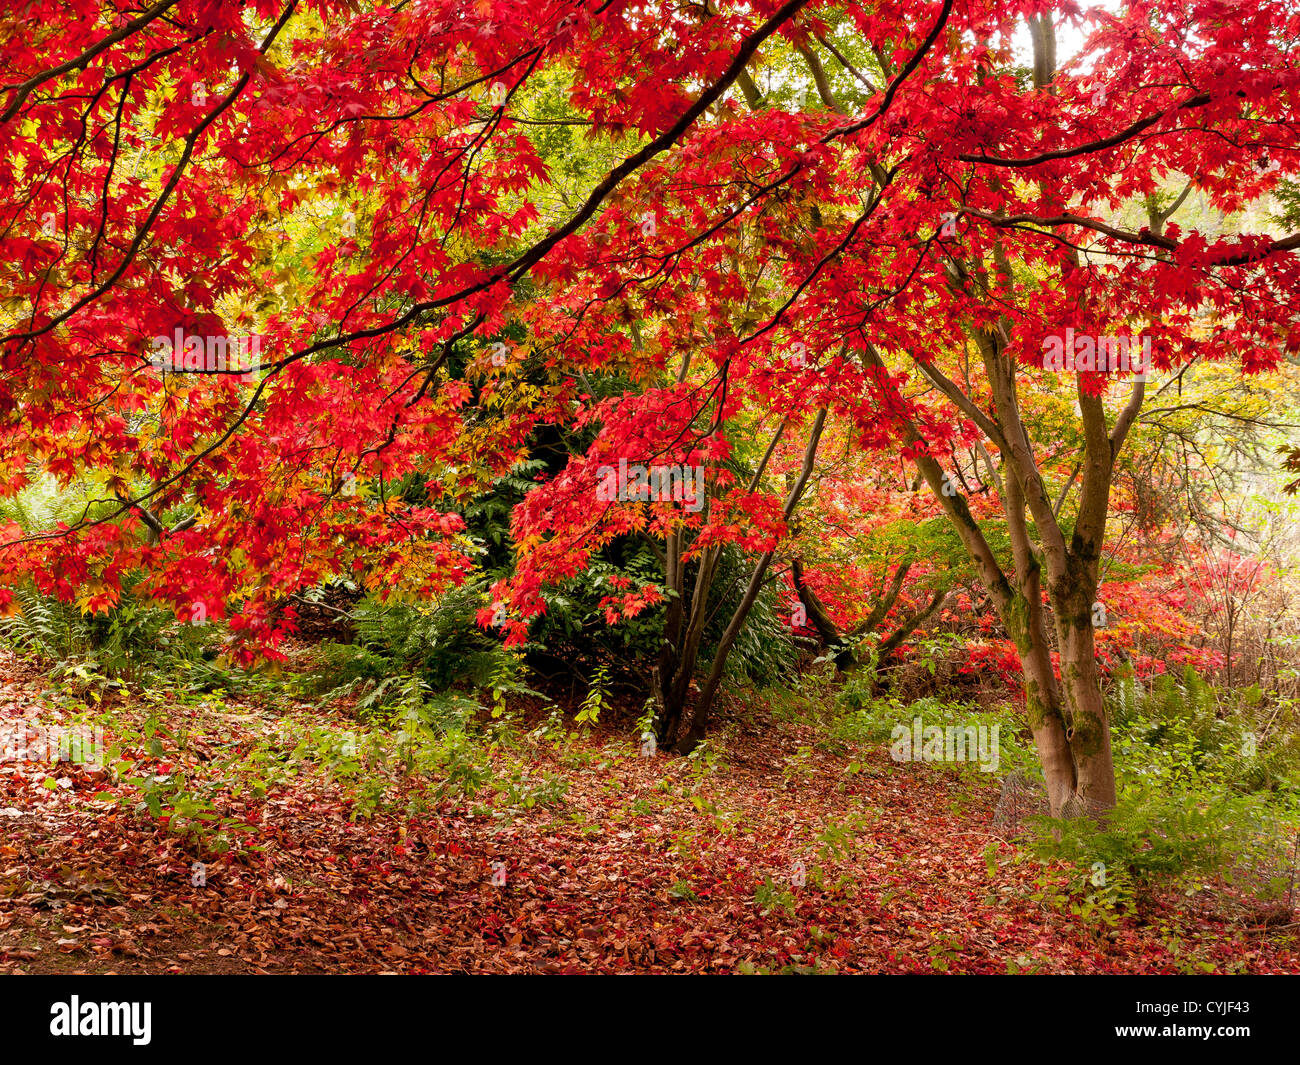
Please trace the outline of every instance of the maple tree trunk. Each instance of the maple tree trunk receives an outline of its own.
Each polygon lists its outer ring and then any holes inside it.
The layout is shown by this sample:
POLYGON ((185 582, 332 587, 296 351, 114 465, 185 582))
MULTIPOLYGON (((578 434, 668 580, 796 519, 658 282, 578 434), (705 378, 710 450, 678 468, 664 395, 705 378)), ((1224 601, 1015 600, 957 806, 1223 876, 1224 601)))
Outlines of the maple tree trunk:
MULTIPOLYGON (((765 551, 757 561, 744 596, 734 612, 714 654, 705 682, 687 717, 690 688, 705 624, 709 590, 721 548, 710 548, 705 552, 692 596, 690 620, 682 652, 669 655, 675 666, 674 682, 663 690, 659 735, 660 743, 680 754, 689 754, 706 736, 712 706, 722 679, 727 659, 756 601, 775 550, 765 551)), ((810 432, 799 476, 788 492, 782 516, 788 524, 811 476, 828 411, 824 406, 818 410, 810 432)), ((784 429, 784 422, 773 440, 751 483, 755 487, 784 429)), ((667 642, 664 651, 667 656, 671 649, 667 642)))
POLYGON ((677 542, 674 572, 669 575, 669 586, 677 593, 666 620, 664 643, 655 673, 659 723, 657 733, 659 744, 667 748, 675 747, 688 702, 706 621, 708 600, 721 548, 709 548, 701 557, 691 597, 689 617, 685 612, 685 567, 680 558, 680 542, 677 542))
MULTIPOLYGON (((962 495, 953 489, 941 466, 921 446, 923 442, 915 427, 906 427, 909 442, 918 446, 917 467, 944 509, 967 550, 1003 624, 1015 644, 1022 669, 1027 716, 1043 772, 1053 817, 1101 814, 1115 804, 1115 788, 1108 727, 1096 665, 1091 610, 1097 586, 1097 564, 1103 541, 1114 458, 1141 401, 1141 386, 1109 436, 1100 401, 1079 391, 1088 447, 1082 483, 1082 500, 1072 542, 1066 544, 1033 458, 1017 403, 1011 364, 1004 356, 996 332, 980 331, 975 336, 990 379, 997 421, 973 408, 946 378, 931 377, 988 431, 1006 457, 1007 475, 999 487, 1015 566, 1006 574, 962 495), (1053 664, 1041 579, 1045 561, 1063 673, 1059 682, 1053 664), (1045 543, 1040 555, 1030 538, 1029 515, 1045 543)), ((869 364, 884 368, 879 354, 869 344, 866 355, 869 364)))
POLYGON ((1091 621, 1069 618, 1064 623, 1068 633, 1061 646, 1061 664, 1062 682, 1072 723, 1070 742, 1075 761, 1077 778, 1076 801, 1080 812, 1092 814, 1107 810, 1115 805, 1116 791, 1108 715, 1104 707, 1095 655, 1094 636, 1091 621))
POLYGON ((1022 668, 1027 715, 1043 772, 1052 816, 1059 817, 1074 813, 1078 788, 1078 769, 1061 688, 1053 665, 1042 591, 1042 566, 1031 542, 1026 512, 1029 508, 1022 472, 1011 469, 1006 480, 1003 497, 1014 563, 1015 594, 1001 611, 1003 622, 1016 645, 1022 668))
MULTIPOLYGON (((1027 708, 1048 790, 1051 813, 1057 817, 1104 815, 1117 801, 1109 729, 1095 653, 1095 632, 1092 611, 1098 587, 1098 562, 1102 550, 1114 461, 1124 429, 1121 425, 1114 440, 1109 436, 1100 402, 1079 392, 1089 449, 1083 469, 1082 498, 1072 538, 1067 544, 1056 521, 1031 455, 1023 446, 1016 401, 1010 375, 993 374, 995 401, 1012 429, 1007 432, 1009 459, 1004 497, 1006 517, 1013 550, 1018 597, 1017 609, 1005 612, 1004 623, 1015 638, 1024 672, 1027 708), (1046 565, 1049 598, 1056 630, 1060 680, 1052 668, 1040 573, 1046 565), (1031 513, 1041 534, 1046 532, 1042 564, 1030 541, 1027 511, 1031 513), (1019 635, 1015 632, 1021 609, 1026 616, 1019 635)), ((987 364, 997 367, 997 354, 992 336, 982 338, 990 350, 987 364)))
POLYGON ((689 754, 704 738, 707 732, 711 708, 724 671, 726 661, 761 589, 763 579, 774 552, 764 552, 756 566, 745 595, 735 612, 718 646, 703 688, 694 708, 689 728, 684 734, 675 739, 674 748, 678 753, 689 754))
MULTIPOLYGON (((802 561, 796 558, 791 561, 792 580, 797 594, 825 650, 833 650, 836 669, 849 673, 863 665, 844 642, 846 637, 856 637, 876 630, 898 599, 904 580, 912 565, 912 560, 904 561, 896 570, 887 590, 874 603, 868 617, 847 633, 842 634, 814 590, 806 583, 802 561)), ((882 640, 877 650, 877 669, 921 626, 927 622, 941 607, 950 589, 945 586, 935 591, 928 602, 918 611, 899 620, 893 631, 882 640)))
POLYGON ((999 611, 1003 623, 1016 646, 1022 670, 1027 719, 1042 768, 1052 816, 1062 816, 1071 810, 1077 787, 1076 763, 1062 707, 1061 692, 1053 665, 1039 587, 1038 574, 1035 570, 1018 581, 1016 591, 999 611))
POLYGON ((815 591, 806 584, 802 562, 798 557, 791 560, 792 581, 797 595, 804 607, 809 621, 817 632, 824 650, 835 648, 835 663, 837 668, 844 670, 852 665, 853 658, 848 648, 839 646, 842 638, 838 628, 825 609, 815 591))
POLYGON ((1100 534, 1094 538, 1088 530, 1104 527, 1104 515, 1081 514, 1072 549, 1065 559, 1063 571, 1053 574, 1050 591, 1059 647, 1061 683, 1071 724, 1069 736, 1076 768, 1077 780, 1075 804, 1080 813, 1095 814, 1115 806, 1116 793, 1109 723, 1102 696, 1101 681, 1096 659, 1094 605, 1098 589, 1097 560, 1100 554, 1100 534))

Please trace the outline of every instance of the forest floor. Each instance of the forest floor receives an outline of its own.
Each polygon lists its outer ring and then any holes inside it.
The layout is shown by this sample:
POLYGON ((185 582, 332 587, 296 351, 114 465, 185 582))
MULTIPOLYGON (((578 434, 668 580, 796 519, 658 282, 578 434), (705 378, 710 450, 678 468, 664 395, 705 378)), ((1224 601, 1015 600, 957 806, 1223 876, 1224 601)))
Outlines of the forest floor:
MULTIPOLYGON (((629 729, 600 728, 552 742, 521 731, 517 747, 497 749, 491 761, 509 783, 486 800, 435 803, 408 815, 399 782, 373 813, 358 803, 355 787, 309 767, 265 787, 206 792, 235 846, 216 854, 214 826, 198 837, 138 807, 130 786, 89 765, 0 762, 0 973, 849 972, 881 973, 1300 972, 1296 931, 1218 916, 1196 900, 1159 904, 1140 917, 1072 913, 1063 873, 1041 865, 991 828, 998 785, 977 771, 891 761, 887 749, 827 750, 814 724, 762 705, 733 707, 711 759, 642 757, 629 729)), ((134 752, 157 777, 197 780, 226 753, 271 749, 283 741, 284 709, 213 700, 173 710, 188 721, 184 748, 134 752)), ((43 674, 0 658, 0 727, 57 722, 67 706, 43 674)), ((300 706, 300 728, 345 729, 356 724, 344 710, 300 706)))

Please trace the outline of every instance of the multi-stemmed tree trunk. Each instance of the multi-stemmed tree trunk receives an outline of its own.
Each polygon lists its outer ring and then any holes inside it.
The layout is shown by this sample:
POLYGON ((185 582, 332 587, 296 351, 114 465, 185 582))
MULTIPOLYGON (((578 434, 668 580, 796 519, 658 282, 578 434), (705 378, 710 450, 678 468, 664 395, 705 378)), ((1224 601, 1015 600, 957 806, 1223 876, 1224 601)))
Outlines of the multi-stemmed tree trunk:
MULTIPOLYGON (((913 564, 912 558, 902 562, 895 570, 887 585, 882 584, 875 596, 868 615, 849 631, 841 632, 816 593, 806 582, 802 561, 796 557, 791 563, 792 578, 795 590, 824 648, 833 653, 837 669, 848 672, 862 664, 854 655, 847 641, 877 630, 883 623, 900 596, 903 584, 913 564)), ((883 637, 877 648, 877 663, 882 664, 922 625, 937 613, 947 597, 949 589, 945 587, 936 590, 922 608, 898 620, 892 632, 883 637)))
MULTIPOLYGON (((1108 428, 1102 399, 1077 388, 1085 441, 1079 509, 1072 539, 1067 544, 1038 465, 1017 396, 1014 362, 1006 354, 1012 324, 1004 319, 996 329, 971 328, 993 396, 993 410, 982 410, 961 387, 930 362, 917 360, 918 369, 984 432, 1000 453, 1006 483, 989 462, 1012 544, 1012 567, 1005 573, 957 486, 925 448, 922 434, 911 421, 901 426, 923 477, 949 517, 1018 652, 1023 670, 1027 715, 1045 777, 1052 814, 1062 816, 1100 812, 1114 806, 1116 795, 1109 729, 1095 656, 1094 607, 1111 487, 1118 454, 1143 400, 1143 383, 1135 384, 1130 401, 1112 428, 1108 428), (1059 678, 1052 659, 1053 650, 1043 592, 1044 571, 1060 663, 1059 678)), ((1056 70, 1055 39, 1050 14, 1031 18, 1035 88, 1047 90, 1056 70)), ((970 297, 970 268, 954 259, 951 263, 953 292, 970 297)), ((879 387, 888 391, 886 365, 875 347, 867 343, 863 362, 878 371, 879 387)), ((809 63, 819 95, 831 108, 843 112, 814 61, 809 63)), ((879 183, 880 165, 872 163, 870 170, 879 183)), ((1153 232, 1166 220, 1152 216, 1153 232)), ((980 277, 980 290, 988 292, 987 278, 980 277)), ((885 76, 894 74, 882 58, 885 76)), ((1005 262, 997 265, 1009 275, 1005 262)))
MULTIPOLYGON (((708 614, 709 595, 722 547, 707 547, 701 554, 688 604, 686 596, 686 565, 682 562, 684 532, 679 530, 669 535, 666 547, 666 578, 670 600, 665 622, 664 643, 654 673, 654 697, 657 704, 657 735, 662 746, 687 754, 705 737, 712 708, 731 651, 760 592, 776 550, 765 551, 757 559, 747 587, 716 648, 708 672, 695 700, 690 698, 708 614)), ((813 419, 801 468, 787 495, 782 514, 789 523, 812 474, 827 414, 823 407, 813 419)), ((782 422, 749 484, 752 491, 759 484, 786 425, 782 422)))
MULTIPOLYGON (((1013 323, 1003 317, 995 327, 969 327, 991 396, 991 409, 983 407, 931 362, 916 360, 919 371, 985 434, 1000 453, 1002 474, 988 462, 1012 545, 1011 568, 1005 573, 955 483, 927 451, 914 424, 905 425, 905 436, 916 451, 919 470, 957 531, 1004 626, 1016 646, 1022 667, 1028 720, 1044 774, 1051 812, 1056 816, 1099 815, 1116 805, 1116 789, 1109 722, 1103 700, 1095 647, 1096 603, 1111 489, 1118 457, 1145 396, 1145 378, 1139 375, 1113 425, 1109 425, 1103 400, 1076 380, 1076 396, 1084 443, 1077 512, 1068 542, 1057 517, 1072 485, 1068 483, 1054 506, 1040 469, 1017 394, 1016 363, 1007 353, 1013 323), (1049 606, 1059 655, 1059 675, 1053 664, 1047 613, 1049 606)), ((1055 39, 1050 14, 1032 18, 1035 88, 1048 90, 1055 73, 1055 39)), ((975 291, 991 292, 983 264, 968 265, 952 258, 949 282, 955 293, 968 297, 975 291)), ((1150 232, 1158 236, 1178 202, 1161 215, 1149 203, 1150 232)), ((875 347, 867 346, 866 361, 884 375, 885 365, 875 347)), ((999 257, 997 272, 1009 279, 1011 267, 999 257)))
MULTIPOLYGON (((975 333, 994 399, 992 413, 984 412, 935 366, 922 364, 921 371, 988 435, 1001 452, 1004 477, 994 476, 1011 543, 1013 566, 1005 572, 953 480, 923 448, 914 426, 905 427, 910 443, 918 446, 917 461, 922 475, 956 529, 1007 632, 1016 645, 1023 672, 1028 719, 1043 768, 1052 812, 1058 816, 1103 811, 1115 804, 1115 787, 1109 730, 1095 657, 1094 610, 1111 483, 1118 453, 1142 399, 1144 385, 1139 381, 1114 427, 1108 430, 1102 400, 1078 390, 1085 432, 1085 456, 1079 510, 1072 539, 1067 543, 1037 464, 1017 398, 1013 364, 997 331, 986 330, 975 333), (1043 576, 1061 661, 1059 679, 1053 666, 1048 616, 1043 600, 1043 576), (1042 548, 1036 547, 1031 536, 1031 518, 1042 548)), ((868 347, 867 360, 883 372, 884 363, 876 349, 868 347)))
MULTIPOLYGON (((992 411, 982 410, 934 365, 921 364, 922 373, 983 430, 1000 451, 1006 479, 993 472, 1012 546, 1012 574, 1003 572, 962 496, 934 459, 922 453, 918 460, 922 474, 953 523, 979 571, 1006 630, 1016 644, 1024 673, 1027 710, 1046 779, 1051 809, 1057 815, 1100 812, 1114 806, 1116 794, 1109 728, 1096 660, 1095 634, 1099 563, 1103 549, 1112 483, 1119 453, 1144 398, 1145 380, 1136 378, 1128 401, 1110 427, 1102 399, 1077 382, 1076 393, 1084 440, 1079 503, 1072 536, 1067 542, 1038 464, 1018 399, 1015 362, 1005 354, 1009 324, 1003 321, 997 329, 972 330, 992 396, 992 411), (1053 667, 1042 588, 1044 574, 1059 655, 1059 679, 1053 667), (1037 547, 1031 538, 1031 526, 1037 535, 1037 547)), ((956 270, 959 285, 967 281, 964 267, 956 270)), ((873 348, 869 356, 883 367, 873 348)), ((913 443, 921 438, 911 429, 913 443)))
MULTIPOLYGON (((1017 396, 1014 363, 1006 353, 1011 322, 1003 320, 996 329, 971 329, 993 394, 993 410, 982 410, 932 363, 918 362, 919 370, 983 431, 1000 453, 1005 479, 992 469, 1012 545, 1012 566, 1005 572, 955 484, 925 449, 921 433, 910 423, 902 427, 922 475, 951 520, 1003 624, 1016 645, 1022 666, 1028 718, 1045 776, 1051 811, 1058 817, 1103 812, 1115 804, 1116 793, 1109 729, 1095 656, 1094 605, 1115 463, 1128 431, 1141 406, 1145 387, 1140 380, 1114 426, 1108 428, 1102 400, 1077 387, 1085 444, 1078 513, 1072 538, 1067 544, 1037 462, 1017 396), (1061 673, 1056 672, 1044 598, 1044 576, 1061 673)), ((676 594, 670 606, 664 651, 655 674, 662 743, 689 751, 702 737, 725 658, 761 584, 771 554, 759 559, 749 591, 729 626, 688 726, 683 728, 711 581, 716 568, 717 553, 705 551, 690 601, 686 602, 680 543, 670 539, 667 552, 669 586, 676 594)), ((1050 15, 1031 19, 1035 57, 1035 87, 1047 88, 1055 73, 1055 41, 1050 15)), ((809 64, 819 96, 833 109, 843 112, 809 48, 799 50, 809 64)), ((810 472, 823 415, 819 416, 802 476, 785 509, 788 520, 810 472)), ((968 295, 969 268, 953 261, 954 287, 968 295)), ((884 360, 869 343, 863 360, 886 380, 884 360)), ((1165 221, 1152 216, 1153 232, 1165 221)), ((756 97, 747 91, 746 100, 755 107, 756 97)), ((870 164, 878 183, 880 167, 870 164)))

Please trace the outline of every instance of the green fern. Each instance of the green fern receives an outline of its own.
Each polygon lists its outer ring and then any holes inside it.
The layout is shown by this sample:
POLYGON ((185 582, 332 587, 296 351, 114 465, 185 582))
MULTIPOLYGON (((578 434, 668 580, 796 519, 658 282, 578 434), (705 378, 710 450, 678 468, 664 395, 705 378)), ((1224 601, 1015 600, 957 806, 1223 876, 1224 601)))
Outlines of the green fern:
POLYGON ((33 588, 19 588, 14 591, 14 603, 18 612, 0 619, 0 638, 18 655, 46 664, 53 664, 73 657, 89 643, 89 631, 82 616, 68 605, 52 597, 42 595, 33 588))
POLYGON ((207 653, 212 634, 205 629, 179 624, 169 610, 137 601, 130 592, 143 575, 135 572, 124 579, 122 596, 114 608, 91 614, 28 586, 14 589, 15 614, 0 619, 0 639, 20 656, 48 667, 56 680, 93 675, 109 680, 124 678, 142 680, 146 671, 197 661, 207 653))

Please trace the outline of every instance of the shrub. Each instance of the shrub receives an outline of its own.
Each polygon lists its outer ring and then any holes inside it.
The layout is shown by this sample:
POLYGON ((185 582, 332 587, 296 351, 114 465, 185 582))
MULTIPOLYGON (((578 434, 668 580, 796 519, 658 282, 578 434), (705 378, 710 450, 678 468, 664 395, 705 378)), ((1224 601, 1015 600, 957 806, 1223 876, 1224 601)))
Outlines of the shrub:
POLYGON ((137 573, 128 575, 117 606, 92 614, 28 587, 15 590, 16 614, 0 619, 0 636, 16 653, 53 667, 52 676, 57 680, 96 677, 105 683, 121 679, 143 682, 149 673, 172 669, 177 663, 193 663, 214 655, 212 627, 180 624, 170 610, 140 601, 131 593, 144 575, 137 573))
POLYGON ((378 680, 397 671, 407 670, 419 673, 433 690, 442 691, 462 683, 480 687, 486 685, 499 666, 504 653, 499 640, 479 628, 474 617, 482 602, 483 588, 478 582, 468 582, 429 605, 383 604, 367 598, 352 610, 356 644, 345 651, 338 645, 326 645, 321 649, 327 667, 336 670, 336 685, 360 678, 378 680))
POLYGON ((1145 689, 1130 673, 1117 678, 1107 692, 1107 707, 1111 718, 1116 759, 1125 777, 1162 780, 1171 785, 1195 783, 1243 792, 1267 791, 1291 797, 1300 796, 1300 740, 1297 735, 1295 707, 1285 700, 1270 701, 1256 688, 1232 691, 1212 687, 1189 666, 1179 675, 1156 676, 1145 689))
MULTIPOLYGON (((1204 788, 1167 788, 1147 781, 1125 787, 1114 810, 1104 820, 1037 818, 1030 848, 1041 858, 1065 860, 1073 867, 1074 886, 1097 905, 1114 910, 1146 907, 1159 891, 1195 890, 1208 882, 1232 883, 1241 866, 1240 856, 1259 849, 1262 827, 1269 823, 1271 812, 1259 797, 1208 793, 1204 788)), ((1282 885, 1269 885, 1266 890, 1281 891, 1282 885)))

